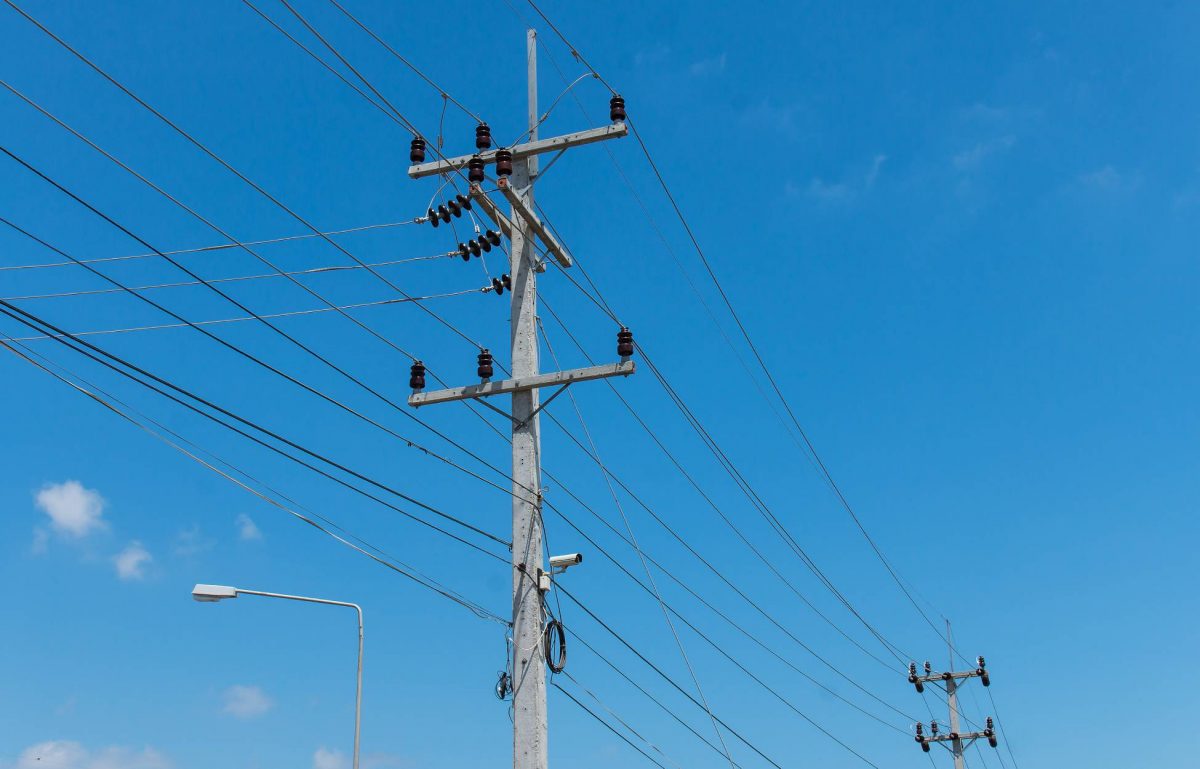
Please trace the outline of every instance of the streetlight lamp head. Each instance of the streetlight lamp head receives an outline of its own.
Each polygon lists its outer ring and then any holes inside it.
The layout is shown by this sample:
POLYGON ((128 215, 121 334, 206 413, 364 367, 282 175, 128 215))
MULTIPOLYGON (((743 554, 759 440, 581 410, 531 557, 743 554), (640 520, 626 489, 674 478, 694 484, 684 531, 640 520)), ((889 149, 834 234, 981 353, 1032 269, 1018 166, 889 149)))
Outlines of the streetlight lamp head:
POLYGON ((193 599, 199 602, 217 602, 223 599, 232 599, 237 597, 237 589, 233 587, 203 584, 197 584, 192 591, 193 599))

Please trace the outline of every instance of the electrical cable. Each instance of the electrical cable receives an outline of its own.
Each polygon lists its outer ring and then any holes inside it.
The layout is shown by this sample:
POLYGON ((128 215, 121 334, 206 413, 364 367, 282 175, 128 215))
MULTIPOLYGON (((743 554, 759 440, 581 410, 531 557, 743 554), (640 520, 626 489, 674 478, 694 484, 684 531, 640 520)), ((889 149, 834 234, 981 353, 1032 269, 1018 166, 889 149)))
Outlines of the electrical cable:
POLYGON ((504 623, 503 619, 489 612, 481 606, 440 587, 438 583, 370 552, 324 527, 311 518, 303 515, 241 481, 147 426, 113 404, 91 391, 71 381, 14 348, 4 340, 0 340, 0 344, 14 354, 69 386, 140 429, 196 462, 262 500, 320 531, 336 541, 425 587, 463 606, 482 618, 504 623))
MULTIPOLYGON (((163 324, 93 330, 77 331, 73 332, 73 336, 107 335, 138 332, 184 328, 199 326, 229 324, 264 319, 275 319, 289 317, 306 316, 334 311, 341 311, 406 303, 411 300, 400 298, 342 305, 332 308, 321 308, 273 313, 263 313, 256 316, 227 318, 193 321, 186 323, 163 324)), ((421 300, 455 297, 480 293, 481 289, 470 289, 451 292, 422 296, 421 300)), ((21 337, 18 341, 31 341, 47 339, 46 335, 45 336, 21 337)))
POLYGON ((52 333, 49 338, 136 383, 144 386, 182 406, 223 426, 345 487, 384 505, 406 517, 503 562, 507 560, 458 536, 319 469, 280 449, 135 376, 129 370, 155 382, 273 439, 375 487, 420 507, 435 515, 464 527, 510 549, 511 544, 502 539, 373 479, 214 403, 84 340, 79 339, 47 322, 0 299, 0 313, 36 330, 49 329, 52 333))
POLYGON ((678 769, 683 769, 681 765, 672 759, 660 748, 635 729, 623 718, 602 701, 599 696, 568 673, 564 673, 565 677, 586 694, 627 730, 639 738, 643 743, 663 757, 663 759, 674 765, 678 769))
MULTIPOLYGON (((804 650, 846 681, 876 701, 910 721, 915 719, 878 696, 842 671, 814 650, 764 609, 693 547, 672 527, 612 473, 595 452, 595 446, 575 398, 568 390, 568 394, 584 432, 592 446, 591 451, 555 419, 550 417, 576 445, 597 464, 609 483, 610 493, 624 519, 624 511, 610 483, 615 482, 645 511, 694 557, 727 586, 741 599, 757 611, 804 650)), ((766 644, 757 636, 717 608, 647 553, 644 558, 732 627, 807 680, 861 713, 894 730, 898 728, 843 697, 798 667, 766 644)), ((641 556, 643 552, 634 540, 625 537, 587 505, 582 506, 641 556)), ((558 361, 547 334, 542 334, 557 368, 558 361)), ((543 300, 543 305, 553 315, 553 311, 543 300)), ((588 363, 595 364, 588 356, 588 363)), ((811 607, 821 616, 816 607, 811 607)))
POLYGON ((636 745, 624 735, 581 702, 556 682, 551 680, 551 684, 562 693, 583 710, 604 726, 628 745, 635 750, 649 761, 662 769, 668 769, 664 765, 636 745))
MULTIPOLYGON (((268 273, 211 279, 204 281, 180 281, 129 287, 134 292, 205 285, 210 284, 251 281, 289 276, 321 274, 362 269, 354 265, 334 265, 276 273, 268 273)), ((122 293, 122 289, 110 288, 12 296, 2 297, 10 301, 20 301, 78 297, 122 293)), ((416 257, 372 263, 372 266, 391 266, 414 262, 455 257, 457 253, 416 257)), ((80 259, 80 263, 85 264, 107 261, 107 259, 80 259)), ((43 266, 76 265, 74 262, 66 261, 43 266)), ((407 300, 386 300, 392 302, 402 302, 407 300)), ((435 297, 418 297, 418 299, 439 298, 435 297)))
MULTIPOLYGON (((303 234, 234 243, 212 245, 192 248, 163 251, 168 255, 182 255, 225 250, 247 246, 276 244, 314 238, 319 236, 311 234, 303 234)), ((396 227, 415 223, 414 219, 398 222, 384 223, 322 232, 322 235, 329 236, 358 233, 366 231, 396 227)), ((158 257, 157 253, 138 254, 86 259, 80 261, 89 264, 144 259, 158 257)), ((40 269, 67 266, 75 266, 75 262, 66 261, 50 263, 0 266, 0 272, 5 271, 40 269)), ((414 257, 411 261, 440 258, 449 254, 424 257, 414 257)), ((385 266, 402 263, 403 261, 376 263, 370 266, 385 266)), ((355 266, 345 266, 330 269, 362 269, 355 266)), ((0 83, 15 93, 14 89, 1 79, 0 83)))
MULTIPOLYGON (((701 260, 704 267, 750 350, 811 454, 828 484, 880 561, 917 612, 937 635, 944 641, 945 637, 920 606, 912 593, 866 529, 807 435, 736 310, 685 216, 681 208, 633 121, 626 120, 634 137, 701 260)), ((591 71, 614 94, 618 93, 587 61, 538 6, 534 0, 526 0, 571 51, 572 55, 591 71)))

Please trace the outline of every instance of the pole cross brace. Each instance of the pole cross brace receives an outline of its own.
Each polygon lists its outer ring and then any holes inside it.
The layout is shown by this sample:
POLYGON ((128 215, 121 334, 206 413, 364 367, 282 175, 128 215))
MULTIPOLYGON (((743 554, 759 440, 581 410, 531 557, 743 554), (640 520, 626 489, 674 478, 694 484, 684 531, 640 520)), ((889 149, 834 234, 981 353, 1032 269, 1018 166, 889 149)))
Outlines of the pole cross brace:
POLYGON ((633 360, 550 373, 517 379, 485 382, 478 384, 433 391, 413 393, 408 400, 409 405, 415 407, 432 404, 464 400, 479 400, 489 407, 500 411, 483 400, 491 396, 521 392, 547 387, 566 385, 617 376, 628 376, 636 372, 635 363, 633 360))
POLYGON ((570 256, 559 242, 549 231, 536 214, 522 197, 514 191, 507 177, 500 177, 497 181, 498 188, 512 206, 514 212, 524 220, 563 268, 571 267, 573 263, 570 256))

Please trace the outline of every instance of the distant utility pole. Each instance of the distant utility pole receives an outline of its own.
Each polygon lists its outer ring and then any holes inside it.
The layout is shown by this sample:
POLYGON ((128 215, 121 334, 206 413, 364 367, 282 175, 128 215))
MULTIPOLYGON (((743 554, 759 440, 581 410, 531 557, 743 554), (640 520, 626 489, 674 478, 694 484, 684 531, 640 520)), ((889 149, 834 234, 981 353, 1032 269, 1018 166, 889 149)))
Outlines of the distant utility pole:
POLYGON ((955 769, 965 769, 964 752, 977 739, 986 738, 992 748, 998 746, 992 717, 987 717, 984 731, 960 732, 958 698, 959 681, 977 677, 985 687, 991 684, 983 656, 977 657, 977 666, 974 670, 953 672, 954 654, 950 623, 946 621, 947 639, 950 650, 950 667, 947 672, 934 672, 929 661, 924 662, 924 675, 918 675, 916 663, 910 662, 908 679, 915 687, 918 693, 923 693, 925 684, 932 683, 945 691, 948 699, 950 732, 942 735, 936 720, 929 725, 930 733, 926 734, 921 723, 916 724, 916 740, 925 752, 930 752, 930 744, 938 744, 950 751, 954 760, 955 769))
MULTIPOLYGON (((429 211, 428 221, 434 226, 476 203, 510 242, 510 271, 491 283, 499 295, 508 287, 511 294, 511 380, 492 381, 492 355, 485 349, 479 352, 477 372, 480 383, 423 393, 425 368, 419 360, 413 364, 409 403, 412 407, 463 400, 476 400, 512 421, 512 538, 513 590, 512 621, 513 769, 547 769, 546 650, 542 647, 550 629, 545 626, 544 593, 551 588, 551 575, 544 570, 539 412, 573 383, 634 373, 632 333, 622 327, 618 334, 618 363, 544 374, 539 372, 536 273, 546 271, 534 247, 537 239, 562 268, 572 267, 571 257, 535 213, 533 194, 540 154, 627 135, 623 98, 615 95, 610 101, 610 126, 538 140, 536 31, 527 30, 528 133, 524 142, 491 150, 490 128, 484 123, 476 127, 476 153, 424 163, 425 141, 414 138, 408 175, 415 179, 438 175, 447 177, 467 167, 470 192, 429 211), (494 165, 497 188, 511 207, 506 215, 482 189, 486 165, 494 165), (508 413, 485 400, 505 393, 512 397, 508 413), (539 390, 544 387, 559 388, 542 403, 539 390)), ((500 237, 490 231, 458 248, 465 260, 500 243, 500 237)))

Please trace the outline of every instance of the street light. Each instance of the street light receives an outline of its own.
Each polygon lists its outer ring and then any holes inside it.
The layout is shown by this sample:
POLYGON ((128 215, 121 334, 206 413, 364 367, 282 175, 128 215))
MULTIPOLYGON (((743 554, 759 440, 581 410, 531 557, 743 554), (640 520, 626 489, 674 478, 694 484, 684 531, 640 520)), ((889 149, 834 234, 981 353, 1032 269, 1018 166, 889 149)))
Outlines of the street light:
POLYGON ((355 728, 353 754, 353 769, 359 769, 359 750, 361 715, 363 639, 363 614, 360 606, 352 603, 323 599, 257 591, 217 585, 197 584, 191 593, 195 601, 215 603, 225 599, 234 599, 241 595, 250 595, 353 608, 357 612, 358 622, 358 650, 355 728))

